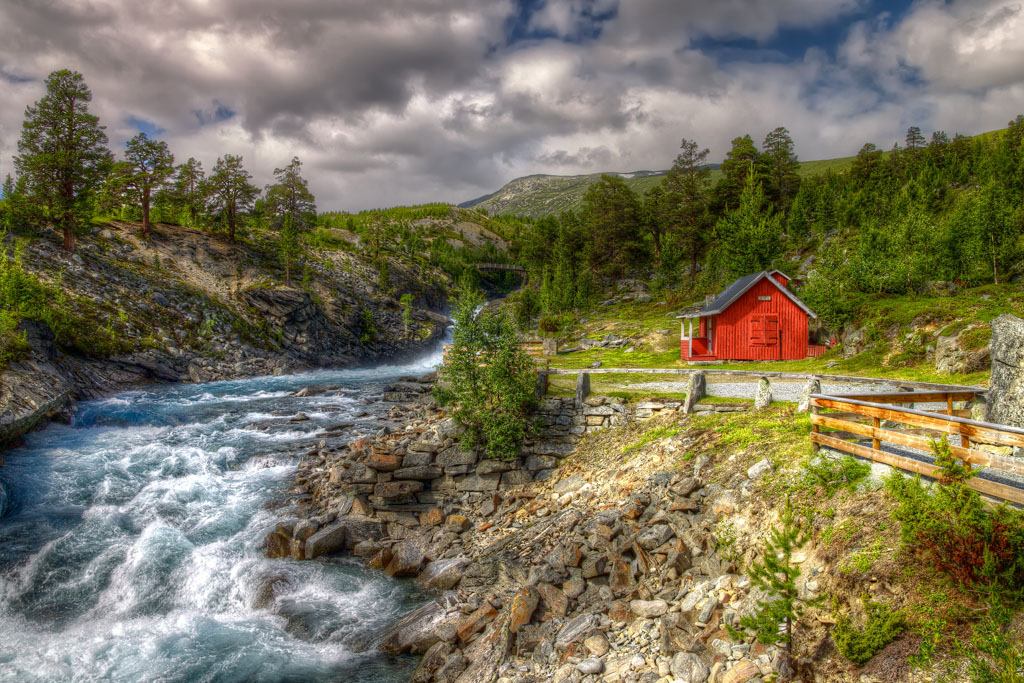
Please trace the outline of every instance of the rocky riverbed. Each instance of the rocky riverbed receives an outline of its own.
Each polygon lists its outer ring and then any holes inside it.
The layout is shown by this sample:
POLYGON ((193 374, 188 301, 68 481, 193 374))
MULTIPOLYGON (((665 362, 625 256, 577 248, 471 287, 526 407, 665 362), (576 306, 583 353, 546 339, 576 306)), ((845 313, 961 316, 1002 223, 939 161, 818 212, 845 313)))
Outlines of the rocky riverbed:
POLYGON ((486 460, 458 445, 459 427, 434 405, 427 391, 433 376, 394 385, 384 398, 394 402, 389 415, 405 422, 403 428, 309 454, 299 465, 290 515, 266 539, 266 554, 308 560, 339 554, 362 558, 368 566, 395 577, 411 577, 438 597, 405 617, 373 645, 389 652, 423 654, 413 681, 672 681, 733 683, 760 680, 778 670, 778 650, 749 641, 733 642, 726 629, 754 608, 758 594, 716 537, 717 522, 738 512, 757 481, 773 468, 767 459, 737 472, 727 486, 707 481, 708 455, 680 462, 685 453, 699 446, 700 438, 674 432, 634 459, 622 459, 622 447, 600 442, 641 419, 670 425, 682 418, 679 402, 637 406, 602 397, 546 399, 537 413, 542 432, 513 462, 486 460))

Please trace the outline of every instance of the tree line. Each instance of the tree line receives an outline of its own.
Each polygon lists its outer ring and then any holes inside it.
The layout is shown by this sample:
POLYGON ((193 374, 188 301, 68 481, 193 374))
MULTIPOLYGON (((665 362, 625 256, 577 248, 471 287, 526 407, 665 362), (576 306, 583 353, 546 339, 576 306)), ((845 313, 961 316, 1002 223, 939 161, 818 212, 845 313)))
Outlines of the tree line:
POLYGON ((98 117, 88 111, 93 96, 80 73, 66 69, 53 72, 45 80, 46 95, 27 108, 14 162, 16 176, 7 175, 3 183, 4 209, 0 214, 2 228, 24 232, 51 225, 63 233, 63 246, 69 252, 75 249, 75 239, 96 214, 141 220, 142 237, 149 237, 153 219, 223 232, 234 242, 243 226, 275 229, 286 278, 290 283, 292 266, 301 252, 299 236, 317 222, 316 200, 302 174, 302 164, 298 157, 274 171, 275 182, 262 190, 251 183, 252 175, 245 169, 241 155, 221 155, 207 175, 201 162, 193 157, 178 165, 167 143, 141 132, 129 140, 120 160, 107 148, 108 138, 98 117))
POLYGON ((931 281, 947 281, 969 286, 1003 282, 1024 272, 1024 114, 1009 122, 1007 130, 973 138, 936 131, 927 141, 918 126, 908 129, 904 142, 885 152, 868 142, 846 168, 802 176, 792 137, 783 126, 770 131, 759 148, 749 134, 735 137, 714 182, 708 151, 693 140, 683 139, 673 166, 660 183, 639 196, 620 176, 606 175, 589 187, 578 211, 534 221, 519 232, 519 257, 543 284, 538 292, 524 296, 529 313, 558 314, 587 307, 597 279, 633 276, 651 280, 656 286, 698 294, 714 292, 738 276, 774 267, 795 276, 808 255, 816 255, 801 293, 831 327, 844 322, 856 295, 921 291, 931 281))

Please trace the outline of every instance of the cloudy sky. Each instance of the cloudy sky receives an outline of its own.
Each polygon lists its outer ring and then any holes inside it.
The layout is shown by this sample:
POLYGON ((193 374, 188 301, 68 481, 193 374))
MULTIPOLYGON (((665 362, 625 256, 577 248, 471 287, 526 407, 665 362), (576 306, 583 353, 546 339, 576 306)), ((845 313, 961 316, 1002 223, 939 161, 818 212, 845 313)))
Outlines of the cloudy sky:
POLYGON ((208 170, 220 153, 240 154, 260 185, 295 154, 302 159, 321 208, 347 210, 438 200, 459 202, 494 190, 512 178, 531 173, 566 174, 668 168, 683 137, 696 139, 720 161, 734 136, 749 132, 758 142, 776 125, 788 127, 803 160, 851 155, 867 140, 888 148, 912 125, 968 134, 998 128, 1024 109, 1024 0, 434 0, 0 0, 0 173, 10 172, 25 106, 39 98, 46 73, 64 67, 83 72, 115 152, 139 129, 167 140, 179 161, 195 155, 208 170))

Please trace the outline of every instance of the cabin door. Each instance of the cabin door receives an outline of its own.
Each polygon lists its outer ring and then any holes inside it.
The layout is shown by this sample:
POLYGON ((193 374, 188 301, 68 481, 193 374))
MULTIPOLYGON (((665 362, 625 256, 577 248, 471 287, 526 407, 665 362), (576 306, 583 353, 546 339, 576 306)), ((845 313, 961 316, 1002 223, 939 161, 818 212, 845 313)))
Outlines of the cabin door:
POLYGON ((758 355, 767 360, 781 360, 781 335, 779 315, 752 315, 750 325, 750 343, 753 348, 758 351, 758 355))

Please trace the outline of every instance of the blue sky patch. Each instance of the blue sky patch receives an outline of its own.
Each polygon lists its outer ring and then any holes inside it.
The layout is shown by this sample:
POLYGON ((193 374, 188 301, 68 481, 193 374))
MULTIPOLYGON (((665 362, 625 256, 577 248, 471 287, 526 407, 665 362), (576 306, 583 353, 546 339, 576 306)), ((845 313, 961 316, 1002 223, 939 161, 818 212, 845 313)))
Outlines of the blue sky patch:
POLYGON ((236 114, 236 112, 215 99, 212 104, 213 110, 193 110, 193 113, 201 125, 206 125, 214 123, 218 123, 233 118, 236 114))
POLYGON ((167 131, 155 123, 139 117, 133 116, 128 116, 125 120, 126 123, 134 128, 139 132, 144 133, 150 138, 154 138, 163 134, 167 131))

